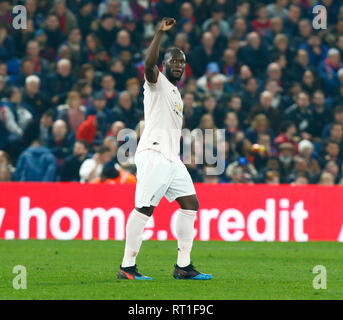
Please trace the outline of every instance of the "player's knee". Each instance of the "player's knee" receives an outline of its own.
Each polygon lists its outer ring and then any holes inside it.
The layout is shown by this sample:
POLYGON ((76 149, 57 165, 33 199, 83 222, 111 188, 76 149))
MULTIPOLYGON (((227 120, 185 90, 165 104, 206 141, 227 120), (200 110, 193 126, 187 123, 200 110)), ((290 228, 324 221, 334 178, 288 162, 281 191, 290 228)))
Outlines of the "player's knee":
POLYGON ((146 207, 136 208, 138 207, 134 208, 139 212, 150 217, 151 216, 152 216, 154 210, 154 206, 150 206, 152 207, 146 207))
POLYGON ((188 199, 186 203, 182 206, 182 209, 189 210, 191 210, 198 211, 199 207, 199 202, 197 198, 195 197, 191 197, 193 198, 188 199))
POLYGON ((194 206, 193 210, 198 211, 199 207, 199 202, 197 198, 195 198, 194 201, 193 206, 194 206))

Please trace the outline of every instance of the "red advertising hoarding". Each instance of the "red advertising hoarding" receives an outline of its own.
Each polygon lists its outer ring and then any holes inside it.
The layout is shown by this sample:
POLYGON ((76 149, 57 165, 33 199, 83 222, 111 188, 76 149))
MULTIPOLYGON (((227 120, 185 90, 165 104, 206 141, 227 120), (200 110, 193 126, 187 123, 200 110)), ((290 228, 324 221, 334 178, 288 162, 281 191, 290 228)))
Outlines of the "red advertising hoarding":
MULTIPOLYGON (((318 240, 343 242, 343 186, 291 186, 287 185, 275 186, 263 185, 195 184, 200 206, 195 225, 196 239, 204 241, 213 240, 236 241, 314 241, 318 240)), ((123 240, 125 236, 125 226, 127 218, 134 206, 135 185, 96 185, 72 183, 1 183, 0 188, 0 239, 54 239, 67 240, 78 239, 123 240)), ((175 239, 174 223, 178 208, 177 202, 170 203, 164 198, 150 219, 144 232, 144 239, 168 240, 175 239)))

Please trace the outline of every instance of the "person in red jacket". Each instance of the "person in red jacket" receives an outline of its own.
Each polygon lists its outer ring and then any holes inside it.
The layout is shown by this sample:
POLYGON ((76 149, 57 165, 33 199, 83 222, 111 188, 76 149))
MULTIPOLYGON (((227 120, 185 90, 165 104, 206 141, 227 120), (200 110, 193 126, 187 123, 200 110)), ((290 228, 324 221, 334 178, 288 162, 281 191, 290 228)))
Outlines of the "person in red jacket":
POLYGON ((90 144, 92 144, 97 132, 97 124, 96 115, 90 115, 86 120, 82 122, 77 131, 77 140, 84 140, 88 142, 90 144))

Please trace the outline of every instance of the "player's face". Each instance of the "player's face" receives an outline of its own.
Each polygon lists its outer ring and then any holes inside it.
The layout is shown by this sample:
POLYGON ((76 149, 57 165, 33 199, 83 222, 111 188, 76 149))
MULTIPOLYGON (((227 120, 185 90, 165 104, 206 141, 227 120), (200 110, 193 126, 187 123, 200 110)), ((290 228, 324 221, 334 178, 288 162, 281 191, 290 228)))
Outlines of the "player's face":
POLYGON ((176 54, 170 55, 168 56, 165 63, 166 69, 166 74, 168 78, 169 79, 173 81, 178 81, 180 80, 183 73, 184 72, 185 64, 186 63, 184 54, 178 53, 174 53, 176 54))

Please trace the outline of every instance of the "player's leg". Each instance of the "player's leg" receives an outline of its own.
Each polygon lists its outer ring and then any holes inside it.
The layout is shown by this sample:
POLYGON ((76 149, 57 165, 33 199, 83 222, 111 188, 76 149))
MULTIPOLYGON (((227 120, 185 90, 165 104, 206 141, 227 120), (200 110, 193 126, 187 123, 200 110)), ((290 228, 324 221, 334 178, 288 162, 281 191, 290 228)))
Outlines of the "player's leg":
POLYGON ((146 279, 146 277, 137 276, 136 263, 136 258, 139 252, 142 242, 142 237, 146 223, 161 199, 166 191, 169 172, 167 164, 159 153, 155 151, 142 151, 135 159, 137 170, 137 180, 135 198, 135 208, 129 216, 126 226, 126 239, 124 257, 118 273, 118 278, 125 279, 146 279))
POLYGON ((144 228, 149 218, 152 214, 154 209, 154 205, 149 207, 143 207, 139 208, 137 207, 133 210, 128 219, 126 226, 126 240, 125 245, 124 256, 118 274, 118 278, 122 279, 151 280, 152 278, 145 276, 138 272, 136 265, 136 258, 140 249, 142 242, 142 237, 144 230, 144 228))
POLYGON ((174 270, 174 278, 179 279, 210 280, 212 276, 198 272, 191 263, 190 257, 193 244, 194 234, 194 224, 199 206, 199 202, 197 198, 192 180, 184 164, 180 161, 177 167, 175 176, 167 191, 166 196, 169 201, 175 200, 179 203, 180 207, 176 220, 176 224, 175 226, 178 243, 178 252, 177 263, 174 270))

